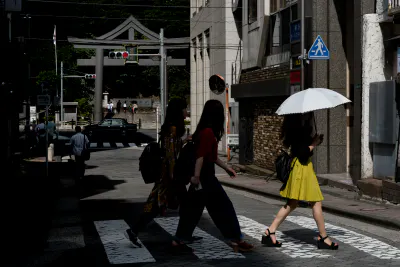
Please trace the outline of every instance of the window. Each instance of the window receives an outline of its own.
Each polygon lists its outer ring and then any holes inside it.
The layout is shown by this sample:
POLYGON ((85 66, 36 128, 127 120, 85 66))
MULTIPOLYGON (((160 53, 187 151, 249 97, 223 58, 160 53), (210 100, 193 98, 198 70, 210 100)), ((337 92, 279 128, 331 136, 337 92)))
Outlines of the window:
POLYGON ((111 126, 111 120, 105 120, 101 122, 100 125, 103 126, 111 126))
POLYGON ((112 120, 112 125, 115 126, 122 126, 123 125, 122 120, 117 119, 113 119, 115 120, 112 120))
POLYGON ((203 38, 201 33, 198 37, 198 46, 200 53, 201 58, 203 58, 203 46, 204 48, 203 42, 203 38))
POLYGON ((196 60, 197 56, 196 50, 197 52, 196 48, 197 50, 196 43, 196 38, 195 38, 193 39, 192 40, 192 48, 194 60, 196 60))
POLYGON ((210 54, 210 31, 211 30, 207 29, 204 34, 205 34, 205 42, 207 53, 209 56, 210 54))
POLYGON ((257 21, 258 15, 258 0, 248 0, 248 24, 251 24, 257 21))
POLYGON ((290 9, 288 8, 281 11, 281 19, 282 37, 282 44, 285 45, 290 43, 290 9))

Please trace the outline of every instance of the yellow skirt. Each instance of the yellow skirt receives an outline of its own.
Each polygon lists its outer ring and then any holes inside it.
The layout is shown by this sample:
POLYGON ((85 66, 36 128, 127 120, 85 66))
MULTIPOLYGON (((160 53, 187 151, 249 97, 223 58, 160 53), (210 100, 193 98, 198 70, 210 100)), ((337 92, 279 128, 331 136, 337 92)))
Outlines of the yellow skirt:
POLYGON ((310 157, 306 165, 301 164, 296 157, 293 161, 294 166, 291 172, 286 186, 280 193, 282 197, 290 199, 306 201, 311 202, 318 202, 324 199, 320 189, 320 188, 310 157))

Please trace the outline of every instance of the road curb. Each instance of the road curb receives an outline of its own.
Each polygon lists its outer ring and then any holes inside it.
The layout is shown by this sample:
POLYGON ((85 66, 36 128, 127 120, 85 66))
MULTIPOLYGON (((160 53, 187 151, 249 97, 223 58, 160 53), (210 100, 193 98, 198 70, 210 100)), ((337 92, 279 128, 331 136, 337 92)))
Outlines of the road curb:
MULTIPOLYGON (((323 210, 333 214, 340 215, 372 224, 389 227, 397 230, 398 228, 400 231, 400 222, 378 217, 379 216, 369 216, 359 213, 352 211, 352 212, 341 209, 328 204, 323 204, 323 210)), ((232 182, 219 179, 220 183, 223 185, 233 188, 246 191, 252 193, 265 196, 283 201, 285 200, 281 197, 279 193, 273 193, 255 189, 251 187, 244 185, 239 185, 232 182)))

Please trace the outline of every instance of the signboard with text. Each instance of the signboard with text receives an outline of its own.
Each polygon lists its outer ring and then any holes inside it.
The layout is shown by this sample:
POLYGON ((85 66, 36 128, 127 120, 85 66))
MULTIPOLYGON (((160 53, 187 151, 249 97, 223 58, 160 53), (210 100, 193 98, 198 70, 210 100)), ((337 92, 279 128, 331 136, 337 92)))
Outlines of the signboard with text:
POLYGON ((290 41, 291 43, 295 42, 300 41, 301 37, 301 20, 293 22, 290 25, 290 41))
POLYGON ((298 71, 294 71, 290 72, 290 84, 296 84, 301 82, 301 72, 299 69, 298 71))
POLYGON ((49 95, 38 95, 37 98, 37 105, 42 106, 47 106, 51 104, 51 99, 49 95))

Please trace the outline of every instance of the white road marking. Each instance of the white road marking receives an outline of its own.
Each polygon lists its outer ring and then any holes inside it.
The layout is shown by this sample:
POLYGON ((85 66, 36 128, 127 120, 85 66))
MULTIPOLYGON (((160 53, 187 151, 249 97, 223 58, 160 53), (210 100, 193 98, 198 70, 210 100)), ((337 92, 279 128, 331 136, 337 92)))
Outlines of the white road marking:
MULTIPOLYGON (((198 258, 203 260, 220 259, 227 259, 246 258, 240 253, 235 253, 231 247, 224 242, 202 230, 196 227, 194 234, 196 236, 203 237, 203 240, 187 245, 192 248, 193 248, 194 252, 193 252, 198 258)), ((167 232, 172 235, 175 235, 177 227, 179 221, 179 217, 161 217, 154 220, 167 232)))
MULTIPOLYGON (((132 147, 137 147, 135 143, 128 143, 128 146, 126 147, 124 145, 124 143, 115 143, 115 146, 112 146, 110 142, 103 142, 102 145, 104 146, 100 147, 98 146, 97 142, 93 142, 95 143, 90 143, 90 148, 99 148, 103 149, 104 148, 111 149, 132 147)), ((142 147, 146 146, 148 144, 142 144, 142 147)), ((114 144, 113 142, 112 144, 114 144)))
MULTIPOLYGON (((283 243, 282 248, 276 248, 283 253, 293 258, 327 258, 332 255, 318 253, 316 245, 312 245, 300 240, 293 238, 282 233, 283 232, 276 231, 277 240, 283 243)), ((239 225, 240 223, 242 233, 261 241, 262 236, 265 231, 268 227, 253 220, 244 216, 238 215, 239 225)))
POLYGON ((142 248, 138 248, 134 247, 128 239, 124 236, 124 231, 129 228, 125 221, 121 220, 111 220, 107 221, 95 221, 94 223, 98 232, 106 252, 110 264, 124 264, 133 263, 152 262, 156 262, 156 261, 144 245, 138 240, 139 243, 142 244, 142 248))
MULTIPOLYGON (((400 249, 397 248, 378 240, 374 238, 363 235, 350 230, 327 223, 325 223, 328 235, 337 240, 344 243, 352 246, 368 254, 381 259, 391 259, 400 260, 400 249)), ((319 232, 315 222, 312 218, 301 216, 289 216, 285 219, 288 221, 296 224, 302 227, 313 230, 319 232)))
POLYGON ((111 148, 112 147, 110 143, 108 142, 103 142, 103 147, 106 148, 111 148))
POLYGON ((58 251, 62 251, 70 249, 83 248, 85 245, 83 231, 80 226, 72 226, 74 227, 69 227, 55 228, 51 229, 49 235, 47 242, 48 246, 45 251, 52 251, 50 252, 58 251))

